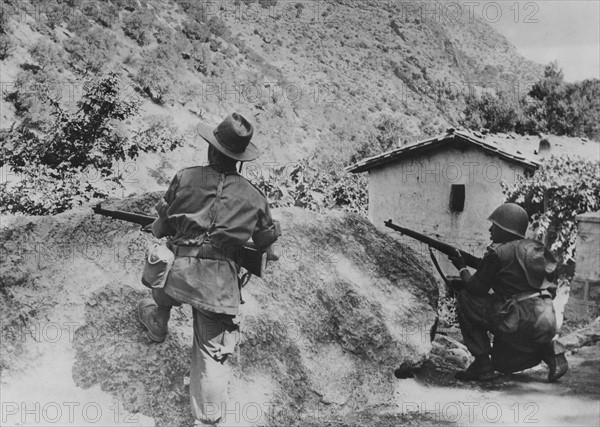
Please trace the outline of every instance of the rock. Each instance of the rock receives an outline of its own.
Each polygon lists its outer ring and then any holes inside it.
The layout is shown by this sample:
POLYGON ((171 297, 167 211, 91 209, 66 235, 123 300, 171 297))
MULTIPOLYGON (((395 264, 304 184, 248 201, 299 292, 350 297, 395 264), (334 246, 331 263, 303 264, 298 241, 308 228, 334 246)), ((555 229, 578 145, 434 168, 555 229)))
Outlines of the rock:
MULTIPOLYGON (((262 279, 253 278, 244 289, 239 343, 234 354, 227 362, 231 367, 230 400, 242 406, 273 408, 293 418, 278 425, 291 425, 315 410, 325 419, 343 411, 361 411, 389 403, 397 381, 393 372, 401 366, 408 374, 428 359, 431 348, 429 333, 436 316, 434 307, 438 296, 437 282, 423 266, 425 262, 408 247, 376 229, 366 218, 337 211, 319 214, 296 208, 272 210, 283 229, 280 260, 269 264, 262 279)), ((93 261, 78 255, 64 262, 30 260, 14 268, 38 274, 36 293, 47 289, 55 294, 56 282, 71 292, 68 308, 57 311, 65 315, 82 313, 73 344, 76 353, 72 376, 78 386, 87 387, 98 384, 121 401, 136 401, 136 411, 155 418, 158 425, 191 425, 189 398, 184 382, 188 372, 192 333, 191 311, 188 306, 173 311, 167 340, 159 345, 150 343, 138 321, 135 308, 137 301, 150 295, 140 282, 147 237, 129 224, 96 217, 83 210, 35 220, 33 226, 48 247, 54 247, 64 241, 97 241, 97 256, 93 261)), ((106 202, 110 209, 150 213, 159 193, 106 202)), ((23 233, 15 229, 14 239, 22 239, 23 233)))
POLYGON ((432 344, 431 359, 437 366, 450 370, 460 370, 465 369, 472 362, 473 358, 467 349, 465 345, 453 338, 448 336, 438 334, 432 344))
POLYGON ((565 348, 570 350, 586 346, 594 345, 596 342, 600 341, 600 317, 599 317, 587 326, 562 337, 558 340, 565 348))

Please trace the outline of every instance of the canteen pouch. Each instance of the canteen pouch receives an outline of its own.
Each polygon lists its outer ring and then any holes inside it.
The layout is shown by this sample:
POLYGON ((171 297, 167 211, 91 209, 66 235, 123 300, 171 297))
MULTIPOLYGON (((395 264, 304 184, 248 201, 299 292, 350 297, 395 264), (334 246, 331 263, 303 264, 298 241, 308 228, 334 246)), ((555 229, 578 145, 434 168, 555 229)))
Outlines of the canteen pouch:
POLYGON ((149 288, 163 288, 165 285, 167 277, 174 260, 174 254, 166 245, 152 244, 147 248, 144 267, 142 275, 142 283, 149 288))

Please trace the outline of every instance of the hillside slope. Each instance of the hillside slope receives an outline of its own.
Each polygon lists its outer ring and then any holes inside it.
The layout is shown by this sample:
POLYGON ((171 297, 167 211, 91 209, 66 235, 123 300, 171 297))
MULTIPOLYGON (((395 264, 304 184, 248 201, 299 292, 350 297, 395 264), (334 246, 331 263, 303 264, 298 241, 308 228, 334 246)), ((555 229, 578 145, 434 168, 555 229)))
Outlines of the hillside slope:
POLYGON ((123 96, 139 99, 143 104, 142 116, 125 126, 141 131, 157 124, 166 133, 179 133, 188 141, 179 152, 166 156, 149 156, 139 161, 139 181, 130 185, 128 190, 146 190, 163 186, 176 168, 202 160, 203 144, 198 148, 194 125, 200 121, 215 123, 235 109, 253 120, 258 128, 257 141, 265 153, 261 161, 285 163, 310 157, 317 149, 321 158, 336 158, 342 164, 374 134, 376 124, 390 117, 407 137, 438 133, 449 124, 456 125, 464 104, 464 96, 476 88, 493 90, 533 81, 541 75, 541 67, 522 58, 510 44, 475 14, 473 19, 466 13, 459 19, 448 19, 449 12, 435 9, 441 2, 381 2, 373 0, 340 0, 328 2, 238 1, 208 2, 141 1, 123 0, 90 4, 81 1, 59 2, 47 0, 36 8, 28 3, 3 0, 3 29, 13 49, 2 62, 3 99, 0 114, 0 129, 25 119, 48 120, 43 94, 49 94, 71 109, 83 91, 85 79, 112 69, 123 73, 123 96))
MULTIPOLYGON (((238 349, 231 362, 234 373, 230 391, 233 408, 259 407, 262 415, 251 423, 248 414, 241 424, 295 425, 313 421, 320 425, 332 416, 382 407, 394 409, 394 370, 403 364, 407 368, 419 366, 427 359, 431 347, 429 331, 434 322, 438 288, 432 276, 422 268, 423 260, 403 245, 378 231, 362 217, 336 212, 321 216, 295 207, 273 211, 282 224, 282 258, 271 266, 263 279, 254 278, 243 292, 242 323, 238 349)), ((185 381, 192 340, 190 306, 175 309, 170 324, 170 334, 165 344, 151 344, 135 316, 136 303, 149 292, 139 283, 143 248, 149 238, 132 225, 92 215, 90 211, 72 211, 52 217, 20 218, 3 232, 1 301, 3 306, 2 333, 3 401, 13 402, 22 379, 19 369, 35 370, 41 393, 50 396, 71 378, 56 381, 55 370, 47 368, 53 357, 61 359, 61 367, 72 363, 72 377, 80 388, 99 387, 110 393, 119 409, 155 419, 159 426, 191 425, 185 381)), ((143 211, 151 206, 155 196, 112 201, 115 209, 143 211)), ((45 404, 49 398, 32 393, 24 401, 45 404)), ((114 407, 102 406, 102 411, 108 418, 114 407)), ((110 405, 112 400, 103 397, 101 405, 110 405)), ((79 400, 77 395, 63 397, 79 400)))

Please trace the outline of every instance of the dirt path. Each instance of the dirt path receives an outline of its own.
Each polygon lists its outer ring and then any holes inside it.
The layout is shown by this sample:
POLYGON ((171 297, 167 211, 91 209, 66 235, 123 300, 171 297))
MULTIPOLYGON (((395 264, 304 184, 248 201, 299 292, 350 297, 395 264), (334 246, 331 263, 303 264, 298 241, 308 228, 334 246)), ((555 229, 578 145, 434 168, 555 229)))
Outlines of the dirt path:
POLYGON ((521 373, 508 376, 502 376, 486 385, 456 382, 449 373, 438 371, 432 366, 427 367, 413 379, 399 380, 394 396, 401 411, 407 413, 427 414, 440 423, 455 423, 459 425, 517 425, 564 426, 568 425, 587 426, 598 426, 600 419, 600 347, 595 347, 583 356, 575 355, 569 357, 570 372, 557 383, 548 383, 546 379, 547 371, 545 367, 540 366, 521 373))
POLYGON ((37 356, 34 363, 22 371, 3 375, 0 390, 2 411, 0 425, 5 426, 129 426, 147 427, 155 426, 154 420, 139 413, 132 414, 109 393, 101 390, 99 385, 84 389, 77 387, 73 379, 72 371, 75 360, 72 345, 72 337, 68 327, 60 331, 46 327, 46 340, 41 340, 36 346, 37 356))

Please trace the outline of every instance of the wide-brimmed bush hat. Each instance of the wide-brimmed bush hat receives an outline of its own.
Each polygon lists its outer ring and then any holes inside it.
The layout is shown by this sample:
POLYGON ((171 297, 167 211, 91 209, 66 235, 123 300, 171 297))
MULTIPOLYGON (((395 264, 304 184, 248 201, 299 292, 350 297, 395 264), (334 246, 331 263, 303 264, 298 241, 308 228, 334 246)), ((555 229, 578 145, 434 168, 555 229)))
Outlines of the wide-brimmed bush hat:
POLYGON ((210 144, 222 153, 229 157, 239 161, 250 161, 259 157, 260 153, 257 147, 251 141, 253 134, 253 126, 244 117, 235 112, 228 116, 215 128, 205 124, 201 123, 197 125, 197 133, 210 144))

